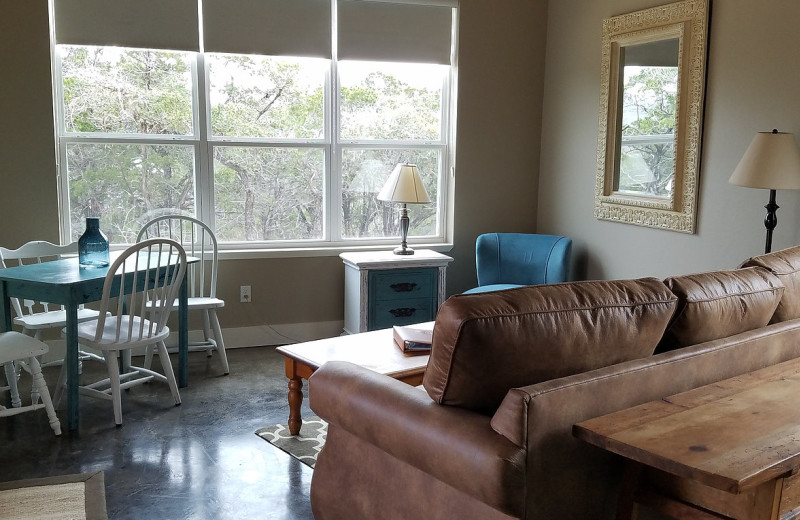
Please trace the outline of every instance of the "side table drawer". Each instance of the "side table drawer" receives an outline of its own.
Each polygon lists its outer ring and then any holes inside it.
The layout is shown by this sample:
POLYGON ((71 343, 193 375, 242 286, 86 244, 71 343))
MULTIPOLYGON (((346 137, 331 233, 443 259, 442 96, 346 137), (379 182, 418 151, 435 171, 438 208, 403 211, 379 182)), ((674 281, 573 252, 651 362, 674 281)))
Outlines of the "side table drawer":
POLYGON ((434 320, 434 303, 435 299, 429 298, 418 298, 416 299, 375 301, 373 304, 369 314, 369 330, 388 328, 397 325, 405 325, 434 320))
POLYGON ((445 269, 452 258, 432 250, 420 249, 412 255, 396 255, 391 251, 364 251, 344 252, 340 254, 345 266, 345 289, 344 332, 350 334, 388 328, 394 325, 419 323, 433 320, 444 299, 445 289, 445 269))
POLYGON ((370 272, 369 288, 371 301, 377 301, 422 298, 428 298, 436 295, 438 269, 407 269, 375 271, 370 272))

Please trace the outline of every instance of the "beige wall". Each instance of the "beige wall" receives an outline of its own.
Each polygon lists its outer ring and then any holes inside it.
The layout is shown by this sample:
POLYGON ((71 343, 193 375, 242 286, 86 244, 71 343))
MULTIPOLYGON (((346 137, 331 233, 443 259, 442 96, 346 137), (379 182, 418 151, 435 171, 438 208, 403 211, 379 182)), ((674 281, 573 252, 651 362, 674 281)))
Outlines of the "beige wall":
MULTIPOLYGON (((667 3, 661 0, 558 0, 549 3, 542 148, 539 190, 538 232, 563 233, 574 237, 576 260, 574 276, 591 279, 673 275, 719 268, 732 268, 749 256, 763 252, 765 235, 763 217, 769 191, 736 187, 727 181, 756 132, 774 129, 800 134, 800 60, 796 59, 800 43, 800 2, 793 0, 713 0, 711 9, 706 102, 696 235, 688 235, 597 220, 592 215, 595 180, 599 95, 601 26, 603 18, 667 3)), ((773 250, 799 243, 800 192, 778 191, 778 223, 773 242, 773 250)))
POLYGON ((481 233, 498 231, 511 232, 536 232, 538 169, 542 106, 547 0, 461 0, 457 148, 457 168, 455 182, 455 233, 453 250, 449 254, 456 259, 448 269, 448 293, 460 292, 477 285, 474 263, 474 239, 481 233))
MULTIPOLYGON (((454 248, 449 254, 455 258, 449 270, 448 293, 459 292, 474 285, 474 238, 485 231, 511 231, 532 232, 536 230, 537 184, 546 20, 546 0, 461 0, 457 167, 455 178, 454 248)), ((0 133, 0 206, 2 213, 0 244, 13 247, 33 238, 58 240, 56 174, 54 152, 46 0, 0 0, 0 133)), ((228 302, 220 318, 224 328, 343 320, 343 266, 338 256, 288 259, 224 260, 220 268, 220 296, 228 302), (253 304, 238 304, 238 285, 252 285, 253 304)))
POLYGON ((50 51, 47 20, 47 1, 0 0, 0 212, 0 244, 7 247, 15 247, 32 237, 58 242, 59 237, 57 185, 56 180, 50 64, 50 51))

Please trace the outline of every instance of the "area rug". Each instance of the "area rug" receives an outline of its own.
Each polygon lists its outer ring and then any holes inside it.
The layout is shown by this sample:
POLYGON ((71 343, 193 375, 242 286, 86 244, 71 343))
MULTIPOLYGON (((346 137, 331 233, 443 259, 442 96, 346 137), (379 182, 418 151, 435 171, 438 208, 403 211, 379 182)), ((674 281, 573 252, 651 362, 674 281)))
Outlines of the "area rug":
POLYGON ((316 416, 312 416, 303 420, 299 435, 290 435, 287 424, 280 424, 259 429, 255 433, 260 437, 307 465, 314 468, 318 454, 325 443, 327 432, 327 423, 316 416))
POLYGON ((7 520, 107 520, 103 472, 89 473, 23 480, 0 483, 0 517, 7 520))

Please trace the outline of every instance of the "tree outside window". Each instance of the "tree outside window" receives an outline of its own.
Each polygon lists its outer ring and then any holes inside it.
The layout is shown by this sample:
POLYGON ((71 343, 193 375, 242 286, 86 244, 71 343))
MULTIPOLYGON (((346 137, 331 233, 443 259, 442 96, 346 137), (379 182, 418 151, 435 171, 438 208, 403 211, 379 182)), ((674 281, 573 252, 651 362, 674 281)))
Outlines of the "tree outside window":
POLYGON ((433 204, 410 207, 411 235, 433 237, 440 233, 438 197, 447 145, 443 138, 444 90, 449 67, 438 65, 357 62, 333 64, 341 80, 335 103, 331 86, 331 61, 320 59, 180 52, 158 50, 58 45, 61 86, 60 108, 60 142, 66 165, 71 239, 79 237, 85 216, 99 216, 112 243, 133 243, 142 223, 162 213, 184 213, 212 221, 221 243, 262 244, 311 241, 334 242, 399 236, 395 207, 376 200, 377 193, 398 161, 418 164, 433 204), (198 97, 199 85, 208 85, 198 97))

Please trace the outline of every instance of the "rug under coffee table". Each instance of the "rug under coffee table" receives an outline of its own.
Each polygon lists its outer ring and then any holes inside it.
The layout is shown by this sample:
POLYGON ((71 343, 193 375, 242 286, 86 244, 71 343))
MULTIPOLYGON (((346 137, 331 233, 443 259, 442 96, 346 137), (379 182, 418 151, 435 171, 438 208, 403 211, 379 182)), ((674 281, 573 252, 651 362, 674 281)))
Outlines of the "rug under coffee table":
POLYGON ((320 366, 329 361, 347 361, 393 378, 413 386, 421 384, 429 358, 428 354, 405 355, 393 342, 393 332, 391 328, 277 347, 277 351, 285 356, 286 375, 289 379, 289 390, 288 399, 290 411, 288 422, 289 431, 293 435, 297 435, 302 424, 301 409, 303 398, 302 379, 308 379, 320 366))

